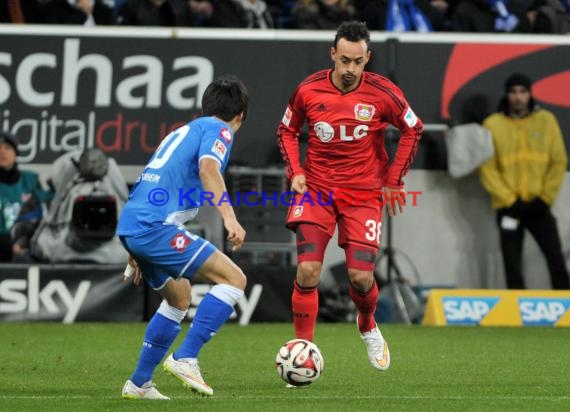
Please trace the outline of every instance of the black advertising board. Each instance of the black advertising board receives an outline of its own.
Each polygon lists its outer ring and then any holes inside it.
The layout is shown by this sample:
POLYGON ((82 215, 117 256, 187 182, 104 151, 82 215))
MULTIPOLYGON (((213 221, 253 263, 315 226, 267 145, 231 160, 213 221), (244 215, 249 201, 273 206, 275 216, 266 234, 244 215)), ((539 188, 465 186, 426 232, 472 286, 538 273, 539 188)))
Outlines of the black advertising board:
POLYGON ((141 321, 143 317, 143 291, 121 282, 124 267, 115 265, 91 265, 87 264, 75 265, 63 264, 43 265, 4 264, 0 266, 0 321, 5 322, 28 321, 56 321, 66 323, 86 321, 102 321, 124 322, 141 321))
MULTIPOLYGON (((24 29, 1 27, 0 32, 0 128, 14 131, 21 140, 20 163, 47 164, 65 150, 88 146, 101 148, 122 166, 143 165, 169 129, 199 116, 201 95, 209 82, 218 75, 234 72, 247 84, 251 94, 250 117, 237 137, 232 156, 234 164, 264 166, 278 156, 274 134, 290 95, 301 80, 313 72, 331 66, 329 51, 334 37, 334 32, 275 32, 216 30, 183 30, 145 29, 121 30, 100 28, 78 32, 70 29, 24 29)), ((413 108, 429 127, 413 168, 441 169, 445 167, 442 151, 441 127, 448 119, 458 120, 464 99, 475 92, 487 95, 493 109, 503 92, 503 81, 512 71, 525 72, 536 82, 533 91, 538 102, 557 115, 568 145, 570 141, 570 94, 566 92, 570 83, 570 38, 556 36, 392 35, 373 33, 371 45, 372 57, 367 69, 392 78, 404 91, 413 108)))
MULTIPOLYGON (((123 265, 60 264, 2 264, 0 268, 0 322, 41 322, 50 321, 66 323, 85 322, 134 322, 148 320, 154 313, 162 299, 157 293, 145 286, 136 286, 122 282, 123 265)), ((244 295, 235 307, 230 322, 246 325, 252 322, 287 322, 291 320, 290 303, 294 276, 296 269, 292 267, 246 265, 244 269, 248 277, 248 284, 244 295)), ((188 320, 192 319, 201 300, 212 288, 211 284, 193 283, 191 305, 188 312, 188 320)))

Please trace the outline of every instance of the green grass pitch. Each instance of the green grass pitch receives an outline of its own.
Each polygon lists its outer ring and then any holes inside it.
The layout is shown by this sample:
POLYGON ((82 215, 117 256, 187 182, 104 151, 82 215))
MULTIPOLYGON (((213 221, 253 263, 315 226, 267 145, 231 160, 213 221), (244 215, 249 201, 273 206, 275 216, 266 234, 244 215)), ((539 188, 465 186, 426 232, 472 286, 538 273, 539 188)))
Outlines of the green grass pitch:
MULTIPOLYGON (((215 390, 213 398, 202 398, 187 390, 176 380, 157 368, 154 379, 161 391, 173 399, 165 402, 126 401, 119 398, 121 387, 135 367, 145 324, 31 324, 0 324, 0 411, 7 411, 248 411, 439 411, 570 411, 570 329, 534 328, 435 328, 415 326, 385 325, 383 332, 390 344, 392 359, 391 369, 387 372, 376 371, 368 363, 364 347, 353 324, 318 324, 315 340, 325 359, 325 369, 321 378, 308 388, 286 390, 274 367, 275 355, 281 344, 292 337, 292 326, 288 324, 257 324, 244 327, 227 324, 202 352, 200 362, 205 379, 215 390)), ((181 340, 188 327, 187 322, 175 345, 181 340)))

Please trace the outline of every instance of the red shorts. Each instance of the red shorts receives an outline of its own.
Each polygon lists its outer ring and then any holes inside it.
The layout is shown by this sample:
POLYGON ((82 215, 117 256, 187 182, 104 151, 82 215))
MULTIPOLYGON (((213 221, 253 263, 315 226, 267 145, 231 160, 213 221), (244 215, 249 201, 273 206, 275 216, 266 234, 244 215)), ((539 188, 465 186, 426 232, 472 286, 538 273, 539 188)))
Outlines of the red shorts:
POLYGON ((350 243, 367 246, 377 251, 380 243, 382 212, 382 200, 379 191, 346 190, 327 188, 312 185, 304 195, 295 194, 294 203, 289 209, 287 221, 287 227, 294 231, 299 223, 310 223, 318 226, 332 238, 336 226, 338 223, 338 243, 340 247, 344 248, 350 243))

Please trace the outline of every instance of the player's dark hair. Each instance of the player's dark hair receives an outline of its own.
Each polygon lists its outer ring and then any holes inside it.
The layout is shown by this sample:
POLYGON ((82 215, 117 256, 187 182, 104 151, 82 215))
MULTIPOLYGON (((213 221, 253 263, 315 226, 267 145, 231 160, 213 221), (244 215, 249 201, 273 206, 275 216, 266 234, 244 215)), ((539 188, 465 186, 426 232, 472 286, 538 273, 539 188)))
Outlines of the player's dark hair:
POLYGON ((237 115, 244 112, 243 121, 246 120, 249 102, 249 97, 248 90, 238 77, 231 75, 225 75, 217 78, 211 83, 207 87, 202 98, 202 106, 203 114, 209 116, 215 116, 225 121, 231 121, 237 115))
POLYGON ((367 27, 365 22, 353 21, 347 21, 349 22, 344 22, 338 27, 334 42, 335 49, 339 40, 343 38, 351 42, 357 42, 364 39, 368 47, 370 40, 370 33, 367 27))

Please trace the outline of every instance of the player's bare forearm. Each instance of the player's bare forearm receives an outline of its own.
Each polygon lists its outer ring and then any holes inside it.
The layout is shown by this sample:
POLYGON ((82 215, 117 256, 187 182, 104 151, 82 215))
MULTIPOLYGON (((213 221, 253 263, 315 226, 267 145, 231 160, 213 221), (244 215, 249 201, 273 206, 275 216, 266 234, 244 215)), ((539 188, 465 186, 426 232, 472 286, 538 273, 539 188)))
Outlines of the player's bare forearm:
POLYGON ((219 164, 214 160, 207 158, 200 161, 200 177, 204 190, 214 195, 211 202, 215 205, 223 220, 224 226, 228 234, 227 238, 233 245, 232 250, 237 250, 241 248, 245 240, 246 232, 237 220, 233 208, 228 202, 224 201, 220 202, 225 193, 227 197, 227 194, 225 183, 222 175, 219 169, 219 164))
POLYGON ((229 202, 224 201, 220 202, 225 193, 227 197, 227 192, 224 180, 220 170, 220 165, 215 160, 208 158, 200 160, 200 170, 199 174, 204 190, 213 196, 210 203, 214 204, 223 219, 235 220, 236 218, 233 208, 229 202))
POLYGON ((140 285, 142 278, 142 274, 140 268, 134 258, 129 254, 128 257, 128 261, 127 265, 123 274, 123 281, 127 283, 132 279, 134 284, 137 286, 140 285))

